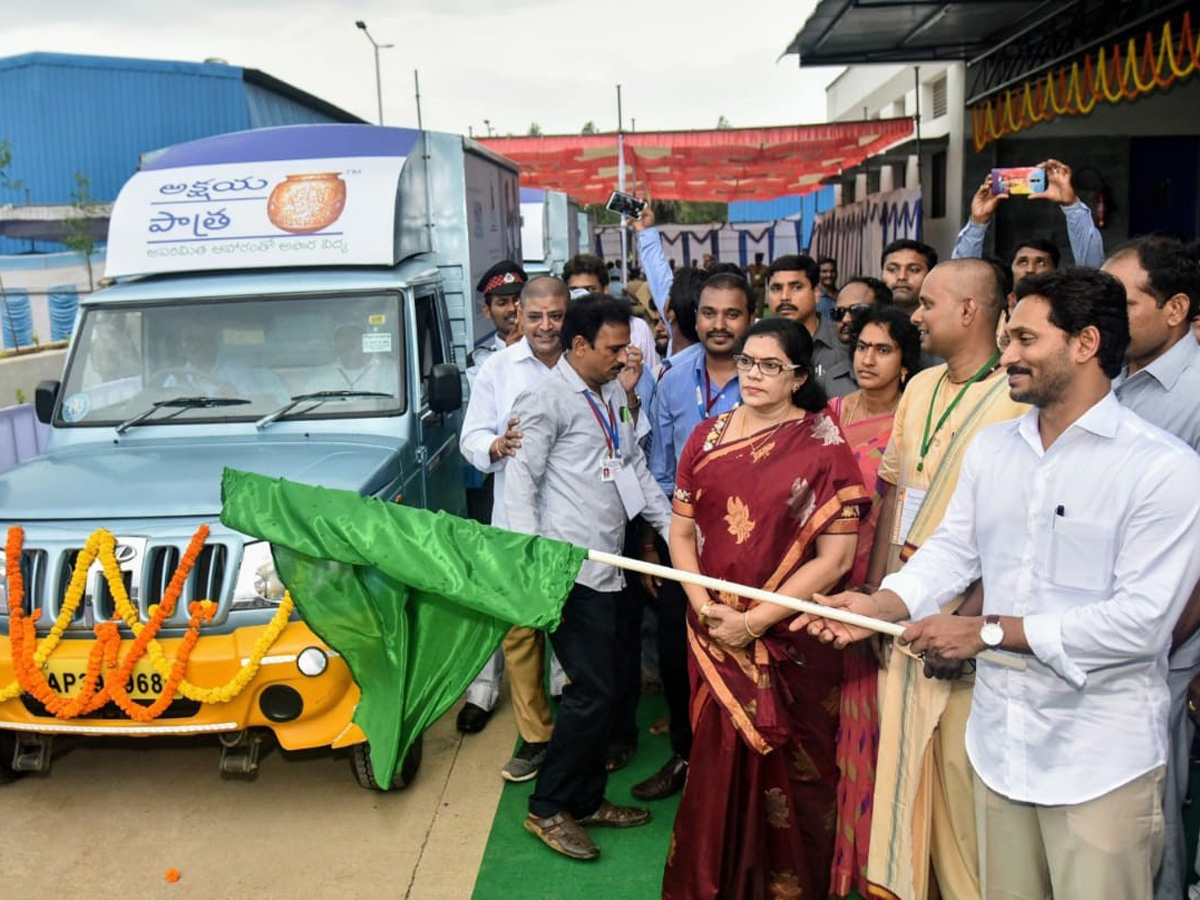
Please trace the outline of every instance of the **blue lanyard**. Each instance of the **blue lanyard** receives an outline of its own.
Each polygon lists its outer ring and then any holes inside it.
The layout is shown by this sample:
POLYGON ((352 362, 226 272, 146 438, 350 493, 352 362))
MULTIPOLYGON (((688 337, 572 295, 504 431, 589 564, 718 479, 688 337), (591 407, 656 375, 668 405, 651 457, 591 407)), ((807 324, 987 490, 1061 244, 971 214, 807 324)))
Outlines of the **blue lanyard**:
POLYGON ((704 374, 704 380, 702 385, 699 369, 694 370, 697 409, 702 420, 710 418, 714 407, 719 401, 725 389, 733 379, 728 382, 713 395, 711 391, 711 380, 706 365, 702 363, 704 374))
POLYGON ((598 405, 589 391, 585 391, 585 395, 593 414, 604 433, 607 447, 611 456, 620 457, 619 430, 611 403, 606 402, 609 422, 605 422, 598 405))

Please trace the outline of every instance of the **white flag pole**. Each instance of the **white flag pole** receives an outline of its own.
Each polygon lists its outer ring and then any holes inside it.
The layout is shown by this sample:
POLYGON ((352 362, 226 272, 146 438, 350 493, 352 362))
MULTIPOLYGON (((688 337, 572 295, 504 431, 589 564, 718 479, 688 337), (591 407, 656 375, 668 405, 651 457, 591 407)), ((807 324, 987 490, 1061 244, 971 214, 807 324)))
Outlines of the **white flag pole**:
MULTIPOLYGON (((844 610, 728 581, 604 552, 589 549, 588 560, 627 570, 694 585, 788 608, 796 612, 812 614, 849 625, 860 627, 895 637, 900 635, 907 629, 904 625, 873 618, 844 610)), ((978 655, 979 659, 1017 670, 1025 670, 1026 662, 1018 656, 1002 651, 986 650, 978 655)))

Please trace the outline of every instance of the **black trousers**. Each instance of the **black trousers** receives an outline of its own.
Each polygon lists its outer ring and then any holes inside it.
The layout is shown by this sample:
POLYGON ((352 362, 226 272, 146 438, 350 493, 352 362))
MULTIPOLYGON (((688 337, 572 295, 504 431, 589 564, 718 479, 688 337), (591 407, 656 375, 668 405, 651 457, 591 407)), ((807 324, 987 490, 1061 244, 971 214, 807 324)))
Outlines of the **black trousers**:
POLYGON ((641 690, 641 668, 642 646, 641 628, 645 597, 643 589, 633 573, 626 573, 626 588, 616 595, 617 607, 614 680, 615 686, 613 721, 609 742, 611 746, 637 747, 638 731, 636 716, 641 690))
MULTIPOLYGON (((680 583, 664 579, 655 602, 658 617, 657 636, 660 676, 668 709, 671 746, 674 754, 688 760, 692 743, 692 732, 690 722, 690 689, 686 627, 686 612, 689 602, 680 583)), ((666 544, 658 539, 657 544, 664 565, 671 566, 666 544)))
POLYGON ((530 813, 546 818, 564 810, 577 819, 595 813, 603 799, 607 781, 605 763, 613 722, 617 683, 615 675, 619 593, 603 593, 576 583, 564 605, 560 627, 549 635, 551 644, 570 681, 564 689, 548 751, 529 802, 530 813))

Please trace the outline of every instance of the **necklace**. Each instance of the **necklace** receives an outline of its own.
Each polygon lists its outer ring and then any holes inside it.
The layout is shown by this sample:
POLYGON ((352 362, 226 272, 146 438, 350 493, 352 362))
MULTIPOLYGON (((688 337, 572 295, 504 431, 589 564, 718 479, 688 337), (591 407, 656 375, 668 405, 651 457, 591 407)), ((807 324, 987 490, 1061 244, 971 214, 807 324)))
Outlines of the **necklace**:
MULTIPOLYGON (((752 458, 757 461, 762 452, 763 447, 769 442, 783 425, 794 420, 790 412, 784 417, 758 437, 749 437, 748 442, 752 458)), ((748 416, 743 409, 743 414, 741 424, 741 439, 747 439, 746 431, 749 427, 748 416)))

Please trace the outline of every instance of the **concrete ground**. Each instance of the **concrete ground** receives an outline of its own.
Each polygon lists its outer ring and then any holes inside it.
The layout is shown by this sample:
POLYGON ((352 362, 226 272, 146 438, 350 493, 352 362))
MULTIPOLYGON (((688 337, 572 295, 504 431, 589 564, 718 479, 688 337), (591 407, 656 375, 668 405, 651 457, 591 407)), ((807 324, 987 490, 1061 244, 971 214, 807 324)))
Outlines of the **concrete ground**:
POLYGON ((283 754, 277 748, 264 757, 255 781, 221 779, 215 738, 194 744, 88 740, 72 745, 60 738, 50 776, 29 776, 0 788, 0 895, 6 897, 171 898, 397 898, 463 900, 470 897, 502 786, 498 771, 511 753, 517 731, 505 699, 483 733, 464 737, 454 727, 455 708, 426 731, 422 766, 413 784, 403 792, 377 793, 357 787, 346 754, 322 753, 283 754), (169 868, 179 869, 182 878, 172 885, 163 878, 169 868))

